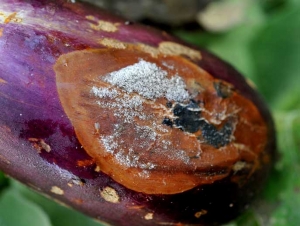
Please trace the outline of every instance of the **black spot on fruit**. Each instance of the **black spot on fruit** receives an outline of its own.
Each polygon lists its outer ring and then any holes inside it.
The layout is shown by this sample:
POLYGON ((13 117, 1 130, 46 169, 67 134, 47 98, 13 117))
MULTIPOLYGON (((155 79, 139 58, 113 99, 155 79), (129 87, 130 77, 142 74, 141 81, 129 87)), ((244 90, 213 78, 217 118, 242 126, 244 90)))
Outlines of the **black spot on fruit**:
POLYGON ((176 117, 174 121, 175 128, 179 128, 186 132, 193 133, 197 132, 200 128, 200 116, 201 112, 199 106, 193 101, 192 101, 187 105, 176 104, 173 109, 173 113, 176 117))
POLYGON ((233 130, 233 126, 231 122, 229 121, 228 121, 218 130, 214 125, 210 124, 203 120, 201 120, 200 127, 201 133, 202 131, 202 136, 207 143, 215 147, 215 148, 219 148, 224 146, 231 142, 231 137, 233 130))
POLYGON ((201 130, 201 136, 198 137, 199 140, 204 139, 206 143, 210 144, 216 148, 222 147, 230 143, 233 130, 233 125, 232 120, 226 121, 221 128, 217 128, 215 125, 208 123, 205 119, 201 118, 201 110, 197 103, 192 99, 189 104, 185 105, 178 103, 173 107, 174 120, 165 117, 162 123, 168 126, 180 129, 185 132, 191 133, 195 133, 201 130))

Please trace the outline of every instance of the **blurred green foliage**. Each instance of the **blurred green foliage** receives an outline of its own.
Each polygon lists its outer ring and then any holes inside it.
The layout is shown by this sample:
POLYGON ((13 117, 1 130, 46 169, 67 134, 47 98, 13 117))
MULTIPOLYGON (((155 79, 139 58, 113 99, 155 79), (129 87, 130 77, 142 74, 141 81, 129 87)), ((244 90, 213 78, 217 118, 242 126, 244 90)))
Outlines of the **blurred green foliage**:
MULTIPOLYGON (((226 226, 300 226, 300 178, 299 174, 300 170, 300 0, 265 0, 261 1, 245 0, 251 3, 247 9, 245 19, 239 26, 222 33, 211 33, 202 31, 192 32, 181 30, 174 31, 175 34, 190 42, 208 49, 230 63, 255 83, 258 89, 270 106, 275 120, 278 137, 278 144, 280 156, 270 180, 264 192, 262 200, 241 217, 226 226)), ((28 189, 17 182, 7 178, 0 172, 0 226, 69 226, 96 226, 100 224, 79 213, 64 207, 28 189)))

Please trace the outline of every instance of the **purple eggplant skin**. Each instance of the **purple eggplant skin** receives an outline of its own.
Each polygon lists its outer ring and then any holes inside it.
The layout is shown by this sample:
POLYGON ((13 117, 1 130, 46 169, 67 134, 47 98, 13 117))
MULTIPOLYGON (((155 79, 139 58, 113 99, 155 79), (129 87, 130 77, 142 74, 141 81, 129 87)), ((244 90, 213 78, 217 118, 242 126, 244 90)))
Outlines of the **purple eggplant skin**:
POLYGON ((111 225, 129 226, 154 225, 218 225, 231 220, 241 214, 257 196, 262 189, 274 160, 276 146, 273 122, 269 111, 259 95, 234 68, 203 49, 198 49, 179 40, 161 31, 126 21, 94 7, 83 3, 60 0, 25 0, 0 0, 0 149, 0 170, 36 190, 86 214, 111 225), (64 110, 58 95, 53 66, 61 55, 80 50, 107 48, 99 41, 105 38, 117 40, 123 43, 139 43, 157 48, 161 42, 172 42, 187 46, 201 52, 201 59, 189 59, 214 77, 232 84, 239 93, 254 103, 268 127, 266 144, 264 152, 268 159, 241 185, 226 177, 211 184, 202 185, 177 194, 147 194, 129 189, 97 169, 95 162, 86 152, 78 140, 74 129, 64 110), (96 19, 116 25, 117 29, 98 26, 96 19))

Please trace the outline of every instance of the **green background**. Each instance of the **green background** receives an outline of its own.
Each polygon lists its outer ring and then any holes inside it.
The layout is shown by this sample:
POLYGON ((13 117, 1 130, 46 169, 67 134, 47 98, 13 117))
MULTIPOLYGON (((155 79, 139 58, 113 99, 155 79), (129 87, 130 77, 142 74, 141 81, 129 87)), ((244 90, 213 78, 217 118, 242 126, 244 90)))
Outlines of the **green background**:
MULTIPOLYGON (((264 0, 258 1, 244 0, 250 3, 246 11, 245 20, 235 27, 222 33, 213 33, 201 31, 188 32, 183 30, 173 30, 174 34, 192 43, 205 47, 233 65, 247 77, 253 81, 268 104, 273 114, 276 125, 280 158, 277 163, 261 199, 241 217, 226 226, 300 226, 300 220, 300 95, 300 0, 264 0)), ((101 226, 97 222, 79 213, 59 205, 34 192, 17 182, 6 177, 0 171, 0 226, 101 226)))

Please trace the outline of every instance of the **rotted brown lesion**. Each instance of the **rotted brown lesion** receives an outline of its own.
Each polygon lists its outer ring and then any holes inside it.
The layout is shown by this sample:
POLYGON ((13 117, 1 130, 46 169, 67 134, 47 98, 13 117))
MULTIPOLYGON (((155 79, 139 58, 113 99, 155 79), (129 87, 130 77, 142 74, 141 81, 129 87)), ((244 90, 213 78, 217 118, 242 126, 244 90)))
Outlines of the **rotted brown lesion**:
MULTIPOLYGON (((251 101, 242 96, 230 85, 223 81, 216 79, 206 72, 180 55, 165 55, 159 54, 155 56, 139 47, 133 47, 125 43, 106 41, 103 45, 110 47, 106 49, 77 51, 63 55, 58 60, 55 67, 59 96, 63 106, 75 129, 77 137, 86 150, 95 160, 101 171, 109 175, 116 181, 133 190, 150 194, 172 194, 182 192, 204 184, 209 184, 234 174, 238 182, 250 176, 254 170, 258 169, 260 162, 260 154, 264 149, 267 132, 266 125, 258 110, 251 101), (91 87, 95 85, 99 87, 107 88, 110 86, 98 78, 139 61, 141 59, 154 63, 168 72, 170 77, 178 73, 187 84, 186 89, 192 97, 191 100, 181 103, 160 98, 156 100, 148 100, 143 103, 143 111, 150 115, 151 121, 135 119, 134 123, 124 123, 121 118, 113 115, 111 109, 106 109, 96 104, 98 99, 91 95, 91 87), (129 155, 129 150, 132 146, 137 144, 137 133, 131 132, 139 125, 151 127, 154 122, 162 127, 161 131, 155 128, 157 135, 155 140, 149 140, 147 147, 133 153, 132 159, 139 157, 139 163, 155 163, 153 168, 144 169, 138 166, 126 167, 119 163, 116 154, 109 154, 101 142, 101 136, 113 136, 119 132, 118 140, 124 140, 123 148, 125 155, 129 155), (179 159, 170 159, 168 155, 164 155, 163 141, 171 143, 177 149, 171 150, 176 154, 184 149, 184 156, 179 159), (71 88, 65 89, 59 84, 68 84, 71 88), (117 123, 121 132, 112 126, 117 123), (63 66, 67 60, 68 67, 63 66), (99 122, 101 127, 95 126, 99 122), (165 63, 173 67, 168 67, 165 63)), ((117 87, 118 95, 123 94, 117 87)), ((103 195, 113 193, 104 191, 103 195)), ((133 96, 137 93, 129 93, 133 96)), ((105 101, 115 101, 106 99, 105 101)))

